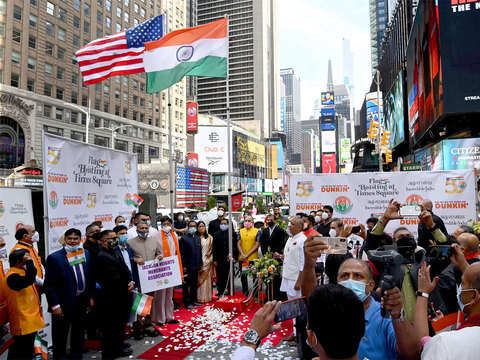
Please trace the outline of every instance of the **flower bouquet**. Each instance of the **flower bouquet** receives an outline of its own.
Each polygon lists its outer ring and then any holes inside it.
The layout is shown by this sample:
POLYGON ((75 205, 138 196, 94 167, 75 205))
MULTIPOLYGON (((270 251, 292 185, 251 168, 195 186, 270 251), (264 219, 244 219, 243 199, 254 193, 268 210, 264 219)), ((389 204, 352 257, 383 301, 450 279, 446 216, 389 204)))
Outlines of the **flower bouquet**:
MULTIPOLYGON (((263 255, 263 257, 258 259, 254 261, 253 265, 250 265, 248 269, 248 275, 254 278, 254 280, 256 276, 256 280, 258 287, 258 293, 260 294, 262 291, 263 285, 266 285, 266 297, 268 301, 273 300, 273 279, 276 277, 280 277, 282 272, 282 268, 278 260, 274 259, 273 254, 269 248, 267 253, 263 255)), ((261 299, 259 294, 259 301, 261 299)))

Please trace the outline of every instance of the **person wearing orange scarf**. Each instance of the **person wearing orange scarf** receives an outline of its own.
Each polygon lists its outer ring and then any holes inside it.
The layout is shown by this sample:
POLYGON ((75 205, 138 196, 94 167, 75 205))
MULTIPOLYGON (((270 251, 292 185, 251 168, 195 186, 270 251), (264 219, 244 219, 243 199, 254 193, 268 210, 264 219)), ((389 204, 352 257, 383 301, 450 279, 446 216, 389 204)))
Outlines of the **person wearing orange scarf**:
MULTIPOLYGON (((175 324, 179 322, 174 319, 173 310, 174 310, 173 297, 173 287, 164 289, 155 292, 155 298, 152 311, 152 320, 160 325, 167 323, 170 324, 175 324)), ((183 268, 178 240, 172 228, 172 221, 167 215, 161 218, 162 227, 160 230, 161 242, 162 240, 163 257, 166 258, 172 256, 176 256, 178 260, 182 278, 183 281, 183 268)))

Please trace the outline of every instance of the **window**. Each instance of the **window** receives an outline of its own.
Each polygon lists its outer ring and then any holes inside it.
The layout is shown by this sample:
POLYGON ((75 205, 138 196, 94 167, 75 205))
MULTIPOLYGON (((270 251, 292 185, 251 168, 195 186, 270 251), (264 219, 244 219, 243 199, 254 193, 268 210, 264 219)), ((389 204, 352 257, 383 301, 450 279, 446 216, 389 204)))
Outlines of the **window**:
POLYGON ((135 26, 139 24, 139 23, 138 19, 134 18, 134 24, 135 26))
POLYGON ((128 151, 128 142, 126 141, 115 139, 115 149, 118 150, 124 151, 128 151))
MULTIPOLYGON (((77 92, 73 91, 71 93, 71 102, 75 104, 79 103, 78 102, 78 96, 77 92)), ((73 112, 72 115, 73 117, 73 112)))
POLYGON ((144 98, 140 98, 140 106, 143 106, 141 107, 145 106, 145 99, 144 98))
POLYGON ((20 65, 21 60, 21 56, 19 52, 13 51, 12 50, 11 55, 12 63, 18 65, 20 65))
POLYGON ((101 85, 100 83, 96 83, 95 86, 95 90, 96 92, 100 92, 101 90, 101 85))
POLYGON ((119 105, 115 105, 115 115, 120 116, 120 107, 119 105))
POLYGON ((104 85, 104 94, 105 96, 109 96, 110 92, 110 86, 108 85, 104 85))
POLYGON ((80 10, 80 0, 73 0, 73 4, 75 9, 80 10))
POLYGON ((57 87, 56 92, 56 98, 62 100, 63 100, 64 92, 65 91, 61 88, 57 87))
POLYGON ((86 106, 84 107, 88 106, 88 96, 86 95, 82 95, 82 106, 86 106))
POLYGON ((5 34, 5 25, 4 23, 0 23, 0 36, 2 36, 2 38, 5 34))
POLYGON ((141 91, 145 91, 145 83, 141 82, 140 85, 140 89, 141 91))
POLYGON ((97 28, 96 31, 96 37, 99 38, 103 37, 103 30, 101 28, 97 28))
POLYGON ((88 3, 84 3, 83 9, 84 11, 84 15, 88 17, 90 16, 90 5, 88 3))
POLYGON ((33 92, 35 91, 35 84, 34 79, 28 78, 27 81, 27 90, 33 92))
POLYGON ((123 114, 122 114, 124 118, 127 118, 128 116, 128 109, 127 108, 123 108, 123 114))
POLYGON ((13 8, 14 12, 13 10, 14 19, 21 21, 22 19, 22 8, 21 8, 17 6, 15 4, 13 8))
POLYGON ((47 75, 52 75, 53 70, 53 66, 51 64, 45 63, 45 73, 49 74, 47 75))
POLYGON ((97 0, 97 4, 100 6, 103 6, 103 0, 97 0))
POLYGON ((136 89, 138 88, 138 81, 136 80, 132 80, 133 82, 133 88, 136 89))
POLYGON ((99 146, 108 147, 109 147, 109 138, 102 136, 95 135, 94 138, 94 144, 99 146))
POLYGON ((157 147, 151 147, 150 145, 149 150, 149 155, 150 159, 158 159, 159 157, 159 148, 157 147))
POLYGON ((57 67, 57 79, 59 80, 63 80, 64 78, 64 69, 60 67, 57 67))
POLYGON ((83 142, 85 142, 86 138, 85 137, 85 133, 72 130, 71 133, 71 139, 83 142))
POLYGON ((94 107, 96 110, 100 110, 101 102, 99 99, 95 99, 95 103, 94 107))
POLYGON ((30 4, 33 6, 37 6, 37 0, 30 0, 30 4))
POLYGON ((137 105, 138 103, 138 96, 137 95, 133 95, 133 104, 137 105))
POLYGON ((36 47, 36 40, 35 36, 31 35, 29 35, 29 46, 30 48, 35 49, 36 47))
POLYGON ((145 17, 146 13, 146 10, 143 8, 141 8, 140 11, 141 16, 144 17, 145 17))
POLYGON ((125 92, 123 94, 123 99, 124 101, 128 101, 128 94, 129 93, 125 92))
POLYGON ((47 21, 46 22, 46 31, 47 35, 52 36, 54 36, 54 25, 51 23, 47 21))
POLYGON ((70 120, 71 118, 71 123, 78 124, 79 122, 79 113, 75 111, 71 111, 71 115, 70 120))
POLYGON ((129 21, 129 14, 130 13, 126 12, 124 14, 124 20, 127 24, 129 21))
POLYGON ((107 28, 111 28, 111 18, 107 16, 105 19, 106 25, 107 28))
POLYGON ((14 87, 19 87, 19 83, 20 79, 18 74, 16 74, 12 73, 11 76, 11 80, 10 85, 14 87))
POLYGON ((36 15, 30 14, 29 17, 29 23, 30 27, 35 28, 36 28, 38 20, 36 15))
POLYGON ((97 22, 100 23, 103 21, 103 15, 101 11, 97 11, 97 22))
POLYGON ((144 146, 141 144, 139 144, 133 143, 133 153, 136 153, 137 155, 137 162, 140 164, 144 163, 144 146))
POLYGON ((65 49, 61 48, 62 47, 57 47, 57 57, 59 60, 63 60, 64 58, 65 53, 65 49))
POLYGON ((46 42, 45 45, 45 53, 48 55, 53 56, 53 49, 54 45, 52 43, 46 42))
POLYGON ((118 75, 114 77, 115 81, 115 83, 120 84, 121 83, 121 79, 119 75, 118 75))
POLYGON ((61 8, 59 8, 58 12, 58 16, 60 20, 66 22, 67 13, 65 9, 61 8))
POLYGON ((124 0, 124 4, 127 8, 129 5, 129 1, 131 0, 124 0))
POLYGON ((20 30, 19 30, 15 28, 13 28, 12 33, 12 40, 18 43, 22 42, 21 41, 21 34, 20 30))
POLYGON ((58 28, 58 39, 64 41, 65 39, 65 30, 61 28, 58 28))
POLYGON ((115 96, 115 99, 120 99, 120 90, 116 89, 114 92, 115 96))
POLYGON ((44 95, 49 96, 53 95, 52 94, 52 85, 45 83, 44 86, 44 95))
POLYGON ((123 84, 124 86, 128 86, 128 78, 129 77, 125 76, 123 78, 123 84))
POLYGON ((135 120, 137 120, 138 112, 137 111, 133 111, 133 118, 132 116, 133 120, 137 121, 135 120))
POLYGON ((59 120, 63 120, 63 109, 59 108, 56 108, 55 115, 56 113, 56 119, 59 120))
POLYGON ((144 114, 142 113, 140 113, 140 122, 142 122, 143 124, 144 120, 144 114))
POLYGON ((121 18, 122 14, 122 9, 119 7, 116 8, 116 13, 117 17, 121 18))
POLYGON ((44 125, 43 130, 44 128, 44 132, 54 134, 56 135, 63 136, 63 130, 64 129, 55 127, 44 125))
POLYGON ((80 18, 74 15, 73 18, 73 24, 75 28, 80 28, 80 18))
POLYGON ((35 70, 36 60, 33 58, 29 57, 27 61, 27 65, 28 69, 33 70, 35 70))
POLYGON ((104 112, 107 112, 108 114, 109 110, 109 104, 110 103, 106 102, 104 104, 104 112))
POLYGON ((46 12, 51 15, 53 16, 55 12, 55 5, 52 3, 48 1, 47 0, 46 12))
POLYGON ((75 46, 79 46, 80 44, 80 40, 79 36, 74 34, 73 36, 72 43, 75 46))
POLYGON ((139 7, 137 3, 134 3, 134 9, 135 13, 138 13, 139 11, 139 7))
POLYGON ((46 117, 50 118, 52 113, 52 107, 49 105, 44 105, 43 110, 43 115, 46 117))
POLYGON ((77 85, 78 85, 78 74, 74 72, 72 74, 72 84, 77 85))
POLYGON ((84 21, 84 32, 85 34, 89 34, 90 32, 90 23, 88 21, 84 21))
POLYGON ((119 32, 122 30, 121 25, 117 23, 116 24, 116 31, 119 32))
POLYGON ((111 11, 111 2, 110 0, 106 0, 105 5, 107 11, 111 11))

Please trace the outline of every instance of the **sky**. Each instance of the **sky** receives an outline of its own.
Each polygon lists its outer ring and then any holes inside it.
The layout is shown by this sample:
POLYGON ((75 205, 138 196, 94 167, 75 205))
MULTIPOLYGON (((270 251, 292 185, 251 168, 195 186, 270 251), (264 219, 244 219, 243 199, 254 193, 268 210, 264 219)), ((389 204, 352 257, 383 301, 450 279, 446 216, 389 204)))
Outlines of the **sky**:
POLYGON ((355 98, 351 105, 359 109, 371 82, 370 37, 368 0, 279 0, 280 60, 281 68, 292 67, 299 76, 301 85, 302 120, 307 119, 312 115, 314 100, 320 97, 320 92, 325 89, 327 81, 328 59, 332 59, 333 77, 334 84, 343 84, 342 38, 348 38, 351 42, 351 50, 354 55, 354 72, 355 98))

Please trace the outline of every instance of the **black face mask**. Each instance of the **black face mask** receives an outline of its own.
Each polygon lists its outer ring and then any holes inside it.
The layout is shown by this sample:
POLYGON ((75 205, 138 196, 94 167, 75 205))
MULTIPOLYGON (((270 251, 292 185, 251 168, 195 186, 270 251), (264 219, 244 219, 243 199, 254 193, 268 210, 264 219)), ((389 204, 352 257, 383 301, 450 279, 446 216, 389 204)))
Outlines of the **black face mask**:
POLYGON ((270 221, 267 223, 269 227, 273 227, 275 224, 275 222, 274 221, 270 221))

